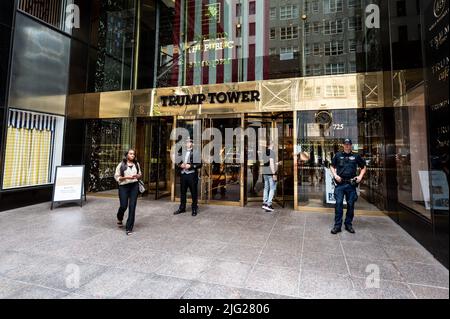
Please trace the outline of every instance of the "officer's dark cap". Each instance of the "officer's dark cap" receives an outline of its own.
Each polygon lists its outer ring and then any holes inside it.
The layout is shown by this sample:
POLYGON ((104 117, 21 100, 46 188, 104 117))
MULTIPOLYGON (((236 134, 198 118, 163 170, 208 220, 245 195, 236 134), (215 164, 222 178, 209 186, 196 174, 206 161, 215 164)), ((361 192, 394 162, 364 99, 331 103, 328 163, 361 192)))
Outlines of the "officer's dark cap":
POLYGON ((353 144, 351 139, 348 138, 344 140, 343 144, 348 144, 352 145, 353 144))

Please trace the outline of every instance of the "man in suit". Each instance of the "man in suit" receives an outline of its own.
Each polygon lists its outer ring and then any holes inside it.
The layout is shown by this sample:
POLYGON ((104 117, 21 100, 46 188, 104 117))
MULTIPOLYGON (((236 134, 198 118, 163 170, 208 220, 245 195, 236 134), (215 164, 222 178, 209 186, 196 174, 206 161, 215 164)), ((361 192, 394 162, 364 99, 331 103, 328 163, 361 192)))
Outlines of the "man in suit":
POLYGON ((197 216, 198 212, 198 169, 201 168, 202 164, 195 161, 198 156, 194 156, 193 142, 190 138, 186 142, 186 152, 181 155, 182 159, 177 165, 180 171, 181 193, 181 202, 178 210, 174 212, 174 215, 178 215, 186 212, 187 190, 189 189, 191 193, 192 197, 192 216, 197 216))

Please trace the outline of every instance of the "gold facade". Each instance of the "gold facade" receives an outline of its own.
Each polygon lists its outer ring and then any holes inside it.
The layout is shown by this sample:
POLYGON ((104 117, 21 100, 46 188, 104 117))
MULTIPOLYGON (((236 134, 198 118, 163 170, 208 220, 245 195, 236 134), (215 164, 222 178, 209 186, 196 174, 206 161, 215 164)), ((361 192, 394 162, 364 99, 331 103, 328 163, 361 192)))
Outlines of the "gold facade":
POLYGON ((386 76, 390 76, 392 72, 374 72, 372 73, 285 79, 223 84, 162 88, 142 90, 111 92, 80 94, 69 96, 68 107, 68 118, 109 118, 132 117, 171 116, 198 116, 210 114, 262 113, 267 112, 319 110, 365 108, 376 108, 391 105, 389 95, 391 88, 390 81, 385 82, 386 76), (215 92, 252 91, 254 90, 260 91, 260 101, 245 103, 237 103, 211 104, 206 102, 200 105, 188 105, 180 107, 162 106, 160 96, 206 94, 215 92))

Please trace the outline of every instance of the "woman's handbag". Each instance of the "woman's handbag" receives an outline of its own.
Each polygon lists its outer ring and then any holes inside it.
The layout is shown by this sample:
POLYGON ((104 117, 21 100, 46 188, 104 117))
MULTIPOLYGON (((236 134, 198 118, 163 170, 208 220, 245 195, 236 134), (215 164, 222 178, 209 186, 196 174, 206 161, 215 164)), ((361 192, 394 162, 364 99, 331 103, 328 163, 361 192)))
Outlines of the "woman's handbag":
POLYGON ((138 183, 139 187, 139 191, 141 194, 145 193, 146 189, 143 181, 141 180, 139 180, 138 183))

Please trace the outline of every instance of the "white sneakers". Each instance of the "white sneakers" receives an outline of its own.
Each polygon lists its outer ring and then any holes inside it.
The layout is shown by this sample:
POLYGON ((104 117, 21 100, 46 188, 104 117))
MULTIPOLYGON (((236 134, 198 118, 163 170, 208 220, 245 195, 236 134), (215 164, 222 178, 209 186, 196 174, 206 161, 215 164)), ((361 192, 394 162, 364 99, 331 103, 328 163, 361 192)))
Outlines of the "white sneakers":
POLYGON ((273 212, 274 210, 272 206, 273 205, 267 205, 265 202, 262 206, 262 210, 263 209, 269 212, 273 212))

